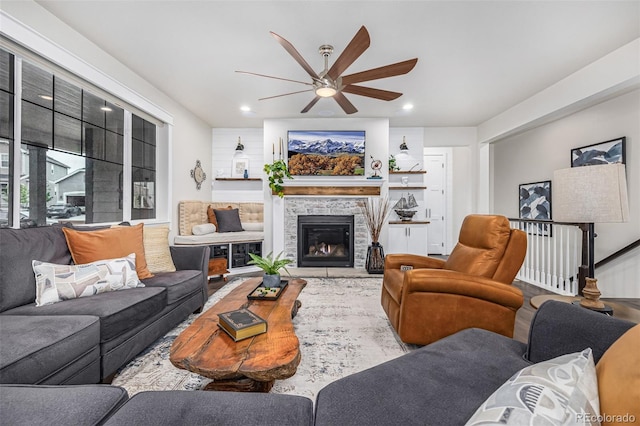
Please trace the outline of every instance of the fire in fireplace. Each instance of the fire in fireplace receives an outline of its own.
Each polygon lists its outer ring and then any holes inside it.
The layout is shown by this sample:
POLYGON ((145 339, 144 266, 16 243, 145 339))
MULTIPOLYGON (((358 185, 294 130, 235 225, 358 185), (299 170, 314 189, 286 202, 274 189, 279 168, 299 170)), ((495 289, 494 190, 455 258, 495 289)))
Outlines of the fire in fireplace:
POLYGON ((353 247, 354 243, 354 217, 346 215, 298 215, 298 267, 318 267, 322 266, 333 267, 353 267, 354 263, 353 247))

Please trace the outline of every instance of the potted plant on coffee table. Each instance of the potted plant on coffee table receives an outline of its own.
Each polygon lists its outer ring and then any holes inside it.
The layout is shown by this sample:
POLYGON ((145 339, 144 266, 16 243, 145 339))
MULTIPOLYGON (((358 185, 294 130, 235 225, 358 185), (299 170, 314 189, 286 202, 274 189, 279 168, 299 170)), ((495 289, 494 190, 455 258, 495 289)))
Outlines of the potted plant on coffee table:
POLYGON ((279 287, 281 283, 281 279, 280 270, 285 270, 289 274, 286 265, 293 262, 291 259, 281 258, 282 252, 274 258, 272 252, 265 257, 250 253, 249 254, 252 260, 247 263, 252 264, 263 270, 263 286, 266 288, 275 287, 279 287))

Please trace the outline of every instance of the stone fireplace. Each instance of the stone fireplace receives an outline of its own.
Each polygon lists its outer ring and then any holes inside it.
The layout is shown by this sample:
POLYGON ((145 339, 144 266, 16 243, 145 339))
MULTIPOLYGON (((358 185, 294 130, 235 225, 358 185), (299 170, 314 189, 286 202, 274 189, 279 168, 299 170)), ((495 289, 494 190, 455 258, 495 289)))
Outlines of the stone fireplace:
MULTIPOLYGON (((312 247, 319 252, 313 260, 306 256, 302 257, 298 251, 299 238, 304 238, 300 232, 298 226, 299 216, 317 216, 311 225, 313 237, 326 237, 324 244, 344 244, 344 240, 338 238, 338 234, 328 235, 322 233, 323 229, 327 229, 325 225, 331 225, 334 220, 330 216, 336 216, 341 220, 346 217, 352 218, 353 222, 349 237, 349 241, 352 245, 347 261, 352 266, 358 268, 364 268, 366 255, 369 242, 369 236, 361 209, 363 198, 359 197, 284 197, 284 251, 287 258, 292 259, 298 267, 315 266, 348 266, 341 264, 328 265, 321 257, 329 258, 322 253, 329 249, 320 245, 323 241, 317 242, 318 247, 312 247), (324 225, 320 223, 323 218, 328 219, 324 225)), ((334 255, 340 255, 345 248, 334 247, 330 249, 334 255)), ((309 242, 301 241, 307 255, 311 248, 309 242)), ((344 263, 345 257, 341 255, 339 262, 344 263)))

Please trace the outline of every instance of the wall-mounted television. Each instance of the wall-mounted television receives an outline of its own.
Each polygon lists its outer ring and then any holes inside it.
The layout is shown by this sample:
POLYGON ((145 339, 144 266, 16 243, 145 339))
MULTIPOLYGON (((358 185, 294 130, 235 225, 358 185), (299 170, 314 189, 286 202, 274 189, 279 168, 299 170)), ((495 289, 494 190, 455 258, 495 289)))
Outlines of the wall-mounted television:
POLYGON ((364 175, 365 137, 365 131, 340 130, 336 131, 318 130, 320 131, 297 130, 288 132, 287 154, 289 171, 292 175, 307 176, 351 176, 364 175))

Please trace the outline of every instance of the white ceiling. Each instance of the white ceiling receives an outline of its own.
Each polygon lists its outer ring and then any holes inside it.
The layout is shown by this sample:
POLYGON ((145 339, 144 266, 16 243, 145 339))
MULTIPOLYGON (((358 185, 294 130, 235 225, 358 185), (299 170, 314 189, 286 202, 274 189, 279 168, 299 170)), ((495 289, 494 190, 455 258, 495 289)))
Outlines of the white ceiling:
POLYGON ((39 4, 214 127, 260 127, 264 118, 346 117, 333 99, 321 99, 306 115, 299 112, 314 97, 310 92, 261 101, 258 98, 306 89, 301 84, 234 73, 243 70, 309 82, 309 76, 270 35, 269 30, 277 33, 293 44, 311 66, 319 72, 323 69, 323 58, 317 53, 319 45, 330 44, 335 47, 334 60, 363 24, 371 36, 371 46, 344 74, 349 74, 415 57, 419 59, 416 67, 407 75, 369 82, 362 85, 405 93, 399 99, 388 102, 346 94, 359 111, 350 117, 389 117, 391 126, 476 126, 614 50, 640 36, 640 1, 314 1, 171 1, 39 0, 39 4), (401 110, 404 103, 413 103, 414 109, 408 113, 401 110), (244 104, 252 109, 249 114, 239 111, 244 104))

